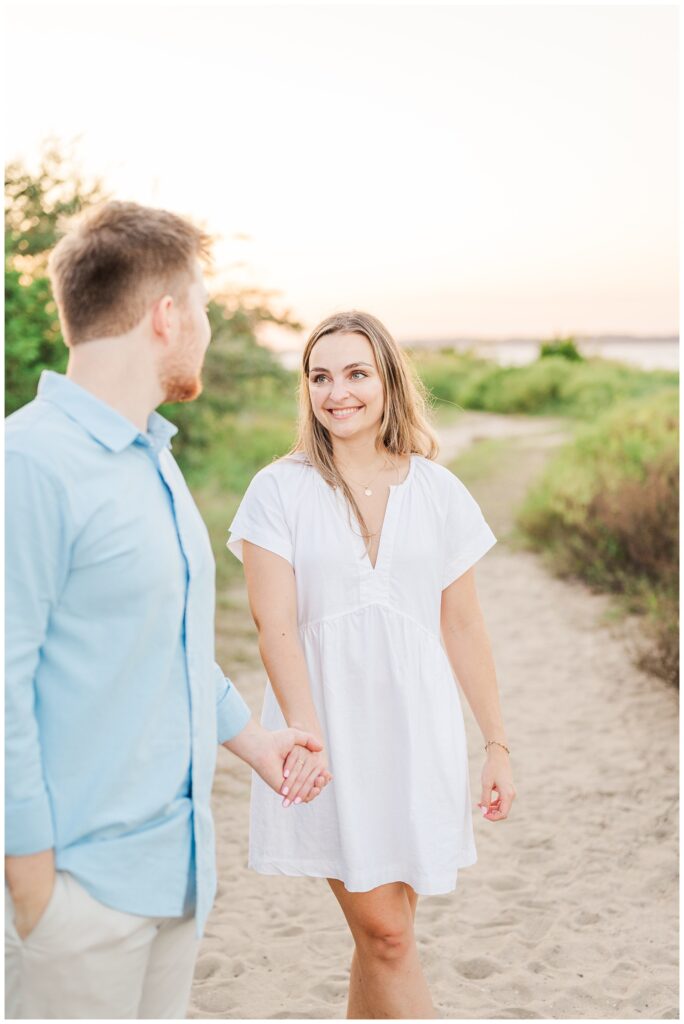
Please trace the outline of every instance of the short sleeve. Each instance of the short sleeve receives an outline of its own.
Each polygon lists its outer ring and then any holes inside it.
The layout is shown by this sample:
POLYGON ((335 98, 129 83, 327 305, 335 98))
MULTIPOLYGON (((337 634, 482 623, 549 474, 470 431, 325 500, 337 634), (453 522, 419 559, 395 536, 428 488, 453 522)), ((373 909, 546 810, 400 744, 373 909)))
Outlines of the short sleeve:
POLYGON ((496 543, 496 538, 486 521, 478 504, 463 483, 454 475, 450 473, 447 520, 446 525, 444 567, 442 581, 443 590, 466 572, 496 543))
POLYGON ((227 547, 239 560, 243 561, 242 542, 245 540, 273 552, 293 564, 293 547, 291 533, 286 520, 278 479, 270 466, 256 474, 251 482, 230 525, 227 547))

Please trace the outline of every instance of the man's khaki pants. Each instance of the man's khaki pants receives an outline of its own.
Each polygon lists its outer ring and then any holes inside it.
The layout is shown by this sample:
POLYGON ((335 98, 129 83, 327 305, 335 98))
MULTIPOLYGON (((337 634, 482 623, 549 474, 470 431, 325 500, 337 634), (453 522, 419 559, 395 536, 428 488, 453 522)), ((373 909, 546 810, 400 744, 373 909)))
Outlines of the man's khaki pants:
POLYGON ((6 1019, 185 1019, 198 944, 194 918, 151 918, 120 912, 98 902, 69 874, 59 870, 49 905, 33 930, 23 942, 15 931, 12 901, 6 889, 6 1019))

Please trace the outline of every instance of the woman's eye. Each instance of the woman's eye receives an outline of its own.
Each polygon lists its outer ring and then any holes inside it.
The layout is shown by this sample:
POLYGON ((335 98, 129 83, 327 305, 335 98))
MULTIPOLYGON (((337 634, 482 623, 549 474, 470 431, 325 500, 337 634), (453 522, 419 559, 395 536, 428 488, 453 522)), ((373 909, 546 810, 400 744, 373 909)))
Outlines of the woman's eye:
MULTIPOLYGON (((324 374, 317 374, 311 377, 311 384, 319 384, 327 380, 327 376, 324 374)), ((360 371, 353 371, 350 375, 350 380, 356 377, 365 378, 369 375, 363 371, 359 370, 360 371)))

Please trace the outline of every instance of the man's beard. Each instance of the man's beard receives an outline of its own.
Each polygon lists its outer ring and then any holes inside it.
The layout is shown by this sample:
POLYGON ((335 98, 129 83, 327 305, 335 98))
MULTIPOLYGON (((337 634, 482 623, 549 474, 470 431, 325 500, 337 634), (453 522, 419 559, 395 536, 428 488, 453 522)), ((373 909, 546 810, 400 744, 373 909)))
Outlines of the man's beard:
POLYGON ((164 401, 169 403, 193 401, 202 393, 201 367, 189 366, 187 358, 180 354, 172 354, 169 359, 161 374, 160 381, 165 396, 164 401))
POLYGON ((162 377, 161 383, 165 393, 165 397, 164 401, 168 403, 187 402, 194 400, 202 393, 202 382, 199 375, 192 376, 175 374, 162 377))

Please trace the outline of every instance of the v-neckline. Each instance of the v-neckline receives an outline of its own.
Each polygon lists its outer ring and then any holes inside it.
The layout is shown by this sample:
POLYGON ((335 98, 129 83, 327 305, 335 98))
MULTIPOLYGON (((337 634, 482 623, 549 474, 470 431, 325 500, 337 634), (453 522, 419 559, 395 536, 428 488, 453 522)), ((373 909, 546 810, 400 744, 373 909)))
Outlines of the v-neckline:
MULTIPOLYGON (((364 549, 363 558, 371 574, 375 575, 381 560, 385 545, 387 523, 394 493, 406 485, 412 475, 414 467, 415 453, 410 453, 409 458, 409 466, 405 478, 397 484, 388 484, 389 491, 380 530, 380 534, 376 554, 375 563, 371 562, 369 551, 365 543, 363 545, 364 549)), ((353 529, 348 531, 352 537, 363 539, 360 535, 360 525, 352 508, 348 506, 343 493, 337 488, 334 493, 336 499, 341 505, 344 511, 349 513, 350 518, 359 530, 359 534, 354 533, 353 529)))

